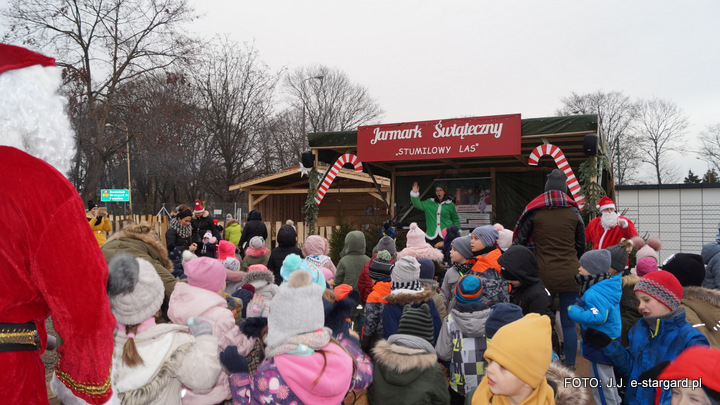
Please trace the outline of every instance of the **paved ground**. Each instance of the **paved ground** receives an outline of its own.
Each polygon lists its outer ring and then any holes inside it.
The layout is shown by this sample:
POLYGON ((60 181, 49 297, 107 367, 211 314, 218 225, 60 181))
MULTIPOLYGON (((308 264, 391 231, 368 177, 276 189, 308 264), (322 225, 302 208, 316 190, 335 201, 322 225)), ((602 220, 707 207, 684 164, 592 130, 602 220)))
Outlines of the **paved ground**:
MULTIPOLYGON (((49 383, 52 377, 55 364, 57 361, 57 353, 54 351, 46 351, 41 357, 45 365, 46 379, 48 395, 49 400, 51 405, 59 405, 60 401, 52 394, 49 387, 49 383)), ((49 334, 53 335, 57 337, 57 335, 54 329, 51 318, 46 321, 46 326, 49 334)))

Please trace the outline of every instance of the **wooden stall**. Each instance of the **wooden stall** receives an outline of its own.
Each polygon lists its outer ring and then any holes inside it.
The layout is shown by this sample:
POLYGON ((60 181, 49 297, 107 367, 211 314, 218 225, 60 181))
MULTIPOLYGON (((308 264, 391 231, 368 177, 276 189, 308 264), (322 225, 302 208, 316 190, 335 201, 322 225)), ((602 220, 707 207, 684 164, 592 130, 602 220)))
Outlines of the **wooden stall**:
MULTIPOLYGON (((380 222, 390 218, 390 179, 380 176, 371 177, 368 173, 360 173, 347 169, 341 169, 319 206, 317 227, 332 227, 336 225, 336 218, 339 207, 342 211, 342 215, 349 221, 363 224, 380 222)), ((301 176, 298 166, 269 175, 260 177, 231 186, 230 190, 241 190, 247 192, 249 210, 260 210, 264 222, 274 224, 270 234, 275 235, 278 226, 289 219, 300 225, 305 221, 302 209, 306 201, 309 184, 307 176, 301 176)), ((317 170, 325 172, 328 167, 318 166, 317 170)), ((299 244, 305 239, 298 231, 299 244)))

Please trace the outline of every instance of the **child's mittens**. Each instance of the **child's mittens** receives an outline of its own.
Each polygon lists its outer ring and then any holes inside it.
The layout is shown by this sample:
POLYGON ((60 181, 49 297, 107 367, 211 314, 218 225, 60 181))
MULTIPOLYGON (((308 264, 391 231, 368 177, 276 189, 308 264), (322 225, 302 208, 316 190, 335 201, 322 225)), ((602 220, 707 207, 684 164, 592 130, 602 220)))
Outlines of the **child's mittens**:
POLYGON ((201 318, 196 317, 188 319, 188 327, 193 336, 197 337, 201 335, 205 335, 206 334, 211 335, 213 330, 212 325, 207 321, 201 318))
POLYGON ((587 342, 595 345, 599 347, 603 348, 609 345, 613 340, 606 334, 594 328, 590 327, 590 328, 586 329, 584 338, 587 342))
POLYGON ((264 311, 266 306, 264 299, 261 294, 255 294, 252 299, 248 304, 246 311, 246 318, 262 317, 264 311))
POLYGON ((219 354, 220 360, 224 367, 231 373, 248 373, 249 369, 247 361, 245 357, 238 353, 237 346, 228 346, 219 354))

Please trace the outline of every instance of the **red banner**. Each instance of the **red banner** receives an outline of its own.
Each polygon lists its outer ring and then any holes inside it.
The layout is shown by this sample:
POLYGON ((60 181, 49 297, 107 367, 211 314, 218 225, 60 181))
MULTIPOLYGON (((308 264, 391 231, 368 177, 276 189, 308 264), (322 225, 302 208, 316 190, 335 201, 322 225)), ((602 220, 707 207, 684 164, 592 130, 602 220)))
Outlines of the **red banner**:
POLYGON ((358 127, 357 153, 361 162, 435 159, 511 155, 519 155, 521 151, 521 114, 450 119, 444 120, 362 126, 358 127))

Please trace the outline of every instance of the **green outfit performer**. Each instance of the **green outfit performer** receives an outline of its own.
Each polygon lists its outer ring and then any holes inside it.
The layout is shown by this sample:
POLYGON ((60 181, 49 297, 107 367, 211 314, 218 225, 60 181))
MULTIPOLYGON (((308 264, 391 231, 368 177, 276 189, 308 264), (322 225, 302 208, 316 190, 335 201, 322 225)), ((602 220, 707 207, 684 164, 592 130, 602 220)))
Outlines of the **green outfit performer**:
POLYGON ((447 193, 447 186, 441 183, 435 183, 435 197, 420 201, 419 188, 418 182, 414 182, 410 193, 411 201, 414 207, 424 211, 426 222, 426 238, 430 241, 436 242, 443 239, 442 230, 452 225, 460 226, 459 218, 455 206, 454 201, 447 193))

